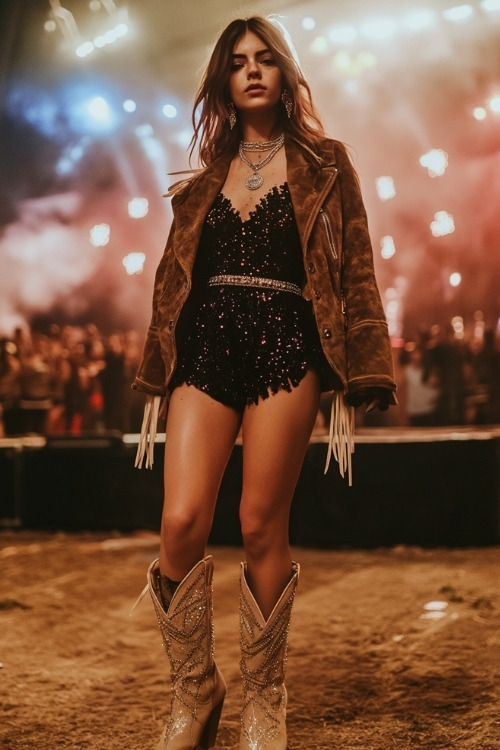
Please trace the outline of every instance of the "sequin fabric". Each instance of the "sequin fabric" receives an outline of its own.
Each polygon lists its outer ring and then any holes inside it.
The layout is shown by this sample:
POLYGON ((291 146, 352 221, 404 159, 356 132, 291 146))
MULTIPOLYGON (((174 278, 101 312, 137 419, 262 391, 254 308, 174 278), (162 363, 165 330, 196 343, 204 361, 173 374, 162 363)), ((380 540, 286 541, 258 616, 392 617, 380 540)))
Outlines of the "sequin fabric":
POLYGON ((191 296, 194 306, 187 327, 187 335, 178 342, 179 359, 171 384, 172 388, 182 383, 193 385, 224 404, 240 409, 282 389, 289 391, 298 384, 310 368, 316 369, 322 381, 328 377, 326 361, 322 352, 310 302, 287 291, 228 285, 208 286, 208 278, 220 275, 256 276, 276 279, 302 286, 304 274, 301 248, 288 183, 271 189, 260 201, 247 219, 243 220, 225 195, 219 194, 207 216, 199 245, 193 276, 193 292, 191 296))
POLYGON ((286 719, 287 690, 284 683, 286 668, 288 636, 291 614, 300 569, 298 563, 293 563, 293 575, 269 618, 265 621, 248 587, 245 575, 245 565, 241 565, 240 586, 240 638, 241 658, 240 665, 243 681, 243 706, 241 716, 241 729, 239 750, 286 750, 287 744, 286 719))

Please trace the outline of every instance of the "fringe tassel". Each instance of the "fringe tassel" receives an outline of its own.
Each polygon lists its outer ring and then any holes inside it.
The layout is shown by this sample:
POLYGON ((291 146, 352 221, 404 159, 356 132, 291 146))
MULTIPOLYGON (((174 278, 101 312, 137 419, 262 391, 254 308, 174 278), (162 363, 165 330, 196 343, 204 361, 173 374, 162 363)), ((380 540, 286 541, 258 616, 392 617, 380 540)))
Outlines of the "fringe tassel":
POLYGON ((332 401, 327 455, 324 473, 328 471, 332 454, 338 463, 341 476, 344 477, 347 470, 349 486, 352 486, 352 454, 354 451, 354 440, 355 410, 353 406, 349 406, 346 401, 344 395, 341 391, 334 391, 332 401))
POLYGON ((161 396, 148 395, 147 396, 140 436, 135 462, 135 468, 142 468, 144 457, 146 457, 146 468, 152 468, 154 461, 154 444, 157 431, 157 426, 161 400, 161 396))
POLYGON ((130 616, 132 616, 134 612, 137 607, 141 602, 146 594, 147 594, 149 587, 149 583, 147 583, 133 605, 130 611, 130 616))

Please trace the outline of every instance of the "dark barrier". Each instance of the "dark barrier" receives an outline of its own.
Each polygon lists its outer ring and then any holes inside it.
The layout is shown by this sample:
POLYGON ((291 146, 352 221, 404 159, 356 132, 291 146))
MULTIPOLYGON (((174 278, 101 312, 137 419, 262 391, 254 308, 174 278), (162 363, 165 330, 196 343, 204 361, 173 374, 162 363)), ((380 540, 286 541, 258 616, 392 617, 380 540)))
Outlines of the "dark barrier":
MULTIPOLYGON (((333 463, 327 475, 323 474, 326 451, 325 439, 321 437, 311 440, 293 502, 290 531, 293 544, 326 548, 346 546, 365 547, 411 544, 426 546, 481 546, 498 544, 500 540, 500 430, 423 430, 380 429, 359 431, 354 458, 354 486, 349 488, 333 463)), ((11 441, 0 441, 0 525, 36 529, 130 531, 136 529, 158 530, 161 518, 163 442, 156 444, 154 470, 136 470, 133 465, 138 436, 107 434, 84 437, 11 441)), ((210 539, 211 544, 237 545, 241 543, 238 515, 238 504, 241 488, 241 445, 236 445, 223 480, 210 539)))

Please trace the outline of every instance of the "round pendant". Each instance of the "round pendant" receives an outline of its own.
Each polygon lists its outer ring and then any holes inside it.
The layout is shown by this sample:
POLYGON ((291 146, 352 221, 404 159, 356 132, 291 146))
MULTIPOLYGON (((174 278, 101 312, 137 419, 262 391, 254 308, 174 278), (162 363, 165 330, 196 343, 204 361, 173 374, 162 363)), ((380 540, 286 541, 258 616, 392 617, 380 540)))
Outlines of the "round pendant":
POLYGON ((245 184, 248 190, 255 190, 259 188, 263 183, 263 176, 256 172, 251 175, 246 179, 245 184))

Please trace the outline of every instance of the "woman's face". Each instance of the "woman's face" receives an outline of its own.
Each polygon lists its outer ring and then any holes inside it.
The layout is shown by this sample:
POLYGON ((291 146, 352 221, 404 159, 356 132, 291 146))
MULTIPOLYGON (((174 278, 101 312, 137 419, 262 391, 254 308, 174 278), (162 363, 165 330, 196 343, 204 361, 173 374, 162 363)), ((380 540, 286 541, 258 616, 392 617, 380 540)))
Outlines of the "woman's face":
POLYGON ((282 90, 282 76, 271 51, 262 40, 252 32, 248 31, 235 44, 232 56, 232 67, 229 84, 230 97, 237 109, 243 114, 259 113, 275 109, 280 102, 282 90))

